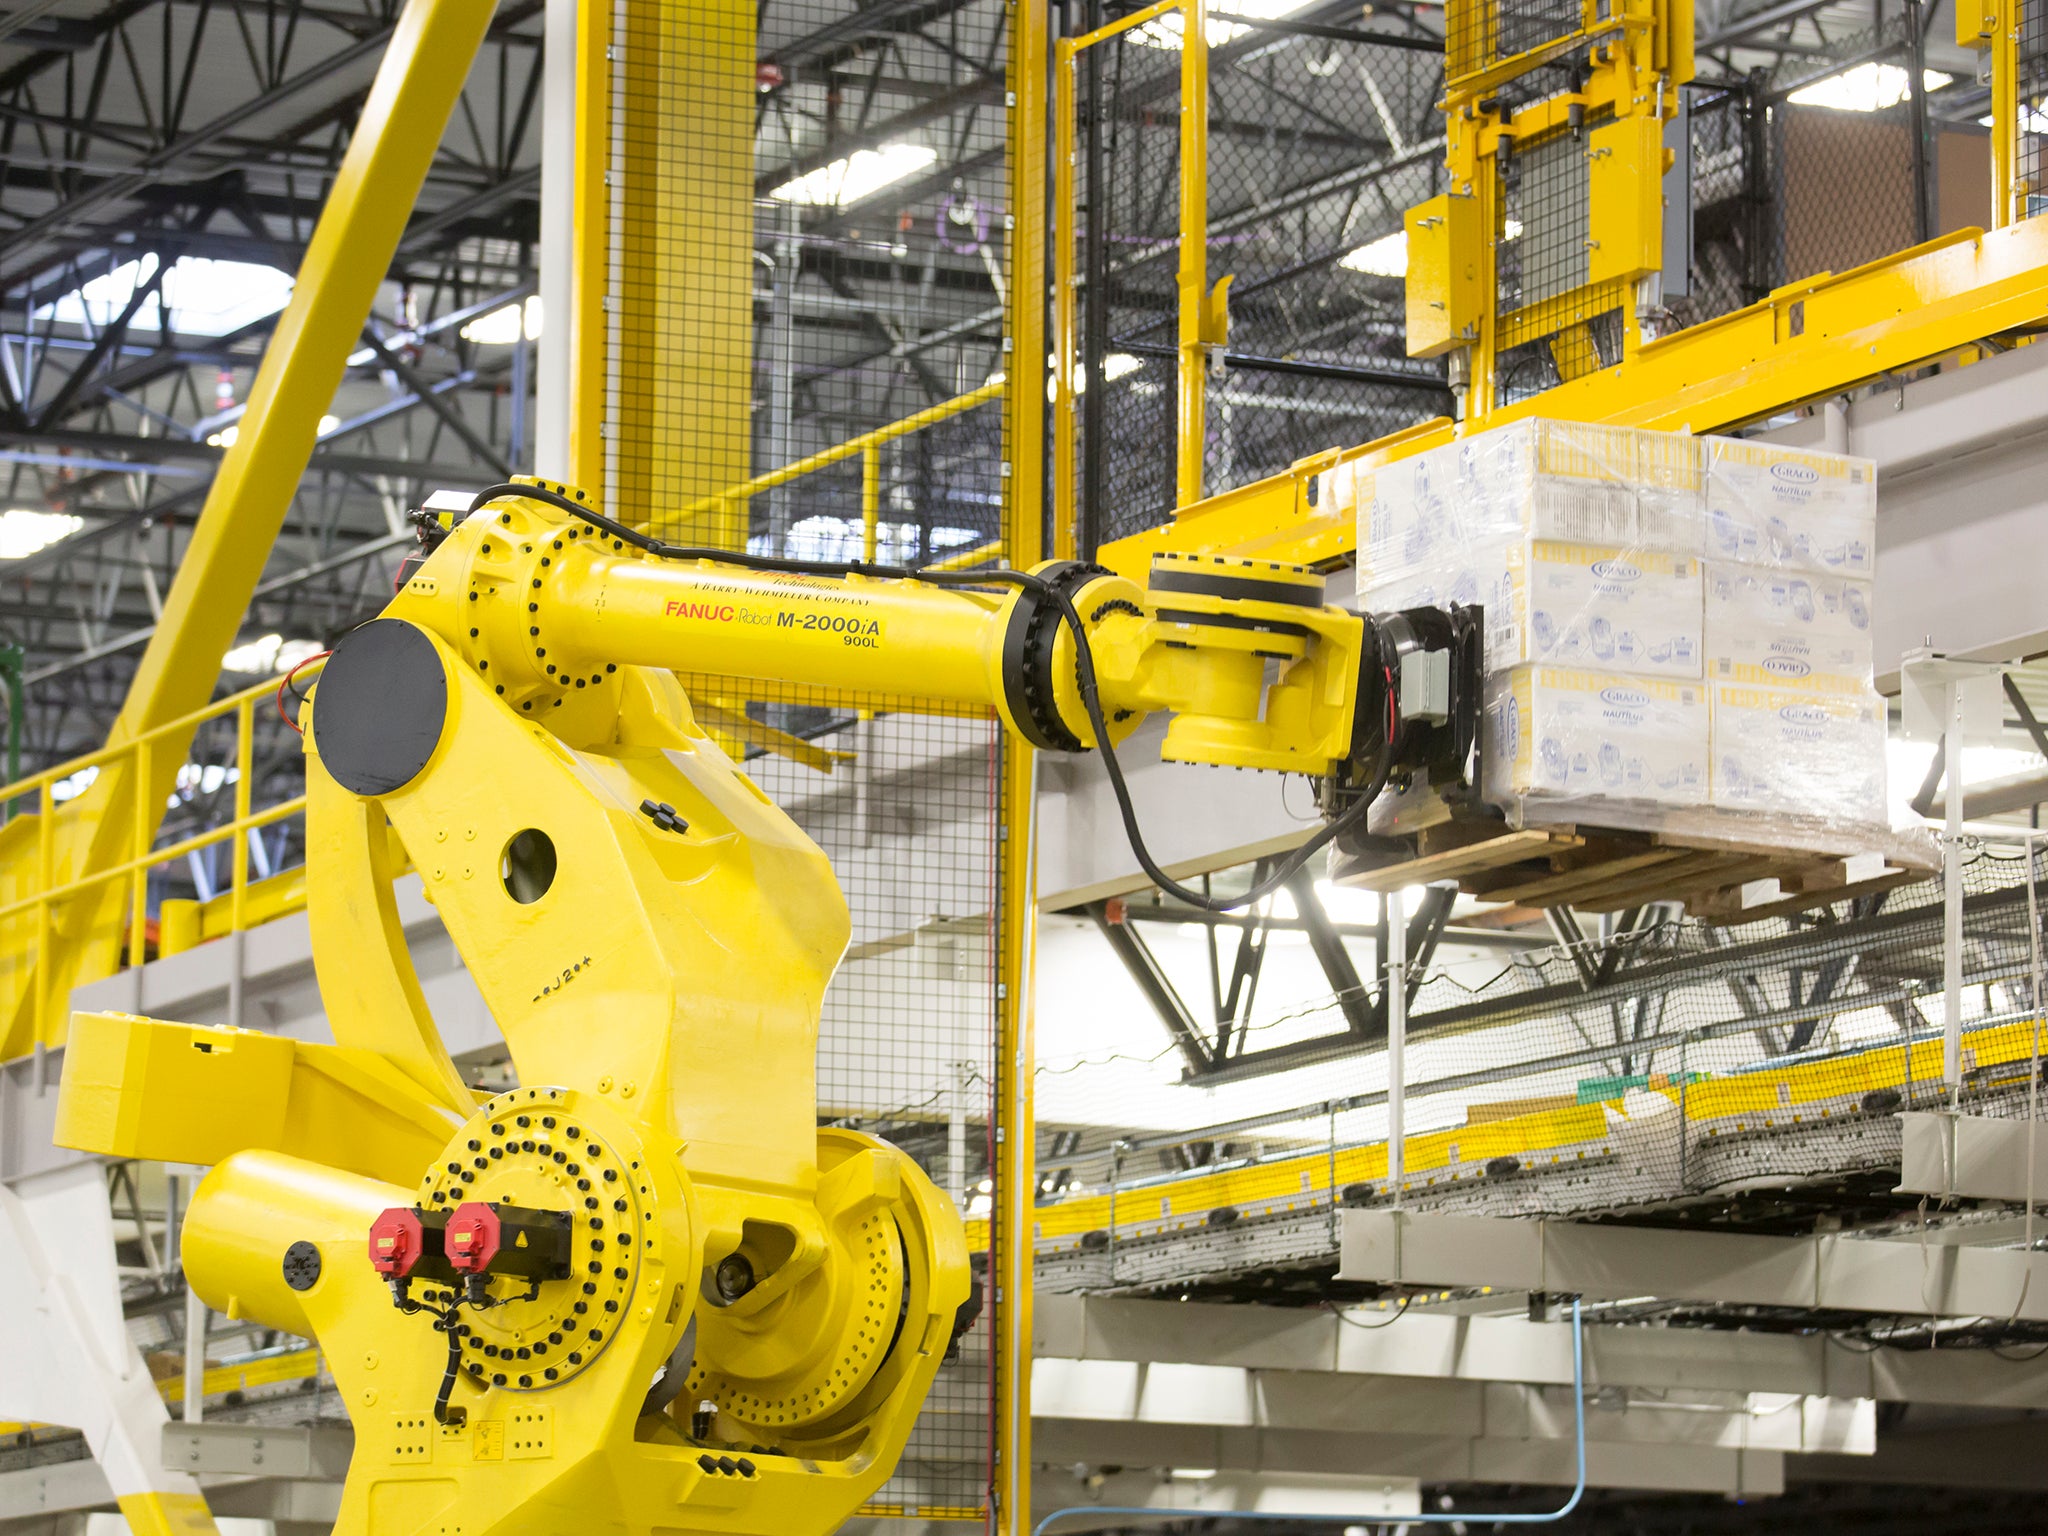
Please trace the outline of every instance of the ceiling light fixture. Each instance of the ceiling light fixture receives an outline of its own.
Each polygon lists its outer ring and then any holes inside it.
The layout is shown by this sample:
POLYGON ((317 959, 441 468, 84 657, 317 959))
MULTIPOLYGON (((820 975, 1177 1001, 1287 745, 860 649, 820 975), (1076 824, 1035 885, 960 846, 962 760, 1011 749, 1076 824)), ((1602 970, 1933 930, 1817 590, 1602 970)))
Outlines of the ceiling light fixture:
POLYGON ((84 527, 84 519, 77 515, 29 509, 11 509, 0 514, 0 560, 19 560, 40 551, 84 527))
POLYGON ((776 200, 808 206, 845 207, 936 163, 937 151, 921 145, 898 143, 871 150, 862 150, 777 186, 770 194, 776 200))
MULTIPOLYGON (((266 264, 183 256, 174 260, 164 272, 160 289, 143 300, 130 322, 131 330, 148 331, 167 328, 175 333, 214 337, 228 335, 283 309, 292 294, 293 276, 266 264)), ((158 257, 152 252, 119 265, 34 311, 37 317, 99 330, 113 323, 158 271, 158 257)))
POLYGON ((536 294, 525 299, 523 304, 512 303, 491 311, 463 326, 460 332, 463 339, 482 345, 510 345, 521 339, 522 321, 525 340, 537 340, 542 333, 543 311, 541 298, 536 294))
MULTIPOLYGON (((1792 104, 1866 113, 1889 109, 1902 103, 1910 96, 1910 76, 1905 68, 1887 63, 1867 62, 1815 82, 1791 93, 1788 99, 1792 104)), ((1923 71, 1923 89, 1931 93, 1948 85, 1953 77, 1929 68, 1923 71)))

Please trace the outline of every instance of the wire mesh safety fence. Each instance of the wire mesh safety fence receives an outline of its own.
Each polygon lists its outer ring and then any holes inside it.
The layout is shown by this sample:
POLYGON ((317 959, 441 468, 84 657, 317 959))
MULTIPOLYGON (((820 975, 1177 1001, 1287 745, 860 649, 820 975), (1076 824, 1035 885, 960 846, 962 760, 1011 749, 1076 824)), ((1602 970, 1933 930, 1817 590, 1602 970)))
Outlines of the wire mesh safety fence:
MULTIPOLYGON (((987 1294, 986 1221, 994 1194, 995 968, 1000 725, 990 713, 932 714, 889 709, 899 701, 778 688, 774 703, 823 760, 756 750, 746 763, 749 774, 828 854, 853 917, 849 948, 825 997, 817 1057, 821 1122, 881 1136, 913 1157, 971 1220, 977 1295, 987 1294)), ((958 1518, 978 1517, 990 1487, 993 1401, 990 1349, 992 1306, 956 1341, 895 1475, 870 1503, 877 1512, 958 1518)), ((718 699, 732 684, 685 677, 694 695, 718 699)))
POLYGON ((1557 912, 1550 932, 1506 931, 1464 912, 1440 931, 1426 976, 1412 972, 1405 1067, 1404 1177, 1395 1189, 1386 1152, 1388 1060, 1373 937, 1379 906, 1372 894, 1323 888, 1319 898, 1351 950, 1354 985, 1336 991, 1287 900, 1239 930, 1130 901, 1118 921, 1137 930, 1199 1031, 1236 1035, 1262 1071, 1193 1067, 1085 919, 1051 919, 1043 943, 1088 978, 1067 990, 1048 980, 1041 999, 1039 1261, 1042 1284, 1063 1288, 1167 1289, 1251 1296, 1327 1295, 1341 1209, 1389 1205, 1486 1215, 1696 1219, 1785 1230, 1828 1210, 1851 1224, 1895 1217, 1915 1202, 1896 1194, 1901 1110, 1959 1105, 1967 1114, 2037 1114, 2040 925, 2048 904, 2048 848, 1973 838, 1966 848, 1960 1085, 1943 1078, 1942 887, 1929 879, 1762 921, 1706 923, 1656 903, 1582 921, 1557 912))
MULTIPOLYGON (((1006 492, 1001 394, 1007 293, 1006 10, 998 0, 909 11, 826 0, 615 8, 614 125, 606 450, 608 490, 624 515, 660 536, 809 560, 928 564, 997 544, 1006 492)), ((852 913, 852 942, 825 999, 817 1057, 820 1121, 883 1136, 917 1159, 966 1214, 986 1214, 993 1195, 994 970, 998 730, 991 716, 918 713, 916 701, 749 686, 683 674, 700 717, 828 855, 852 913)), ((990 1494, 993 1416, 990 1306, 955 1344, 894 1477, 872 1500, 871 1513, 979 1519, 990 1494)))
POLYGON ((2015 218, 2030 218, 2048 210, 2048 4, 2041 0, 2017 0, 2015 97, 2016 101, 2013 204, 2011 212, 2015 218))
MULTIPOLYGON (((843 0, 777 0, 668 8, 615 5, 612 15, 605 444, 607 491, 625 516, 665 537, 796 554, 859 550, 864 504, 859 460, 756 494, 728 495, 736 486, 984 386, 1002 367, 1005 213, 1004 8, 984 0, 913 18, 869 17, 843 0)), ((883 449, 880 519, 890 555, 928 560, 996 535, 1001 455, 995 408, 883 449)))
POLYGON ((1691 227, 1683 293, 1666 272, 1666 302, 1670 323, 1680 328, 1727 314, 1765 296, 1771 286, 1772 209, 1765 151, 1766 97, 1746 82, 1740 88, 1688 90, 1686 122, 1691 157, 1687 172, 1691 227))
MULTIPOLYGON (((1211 494, 1274 473, 1305 453, 1394 431, 1449 407, 1440 364, 1409 361, 1403 341, 1404 208, 1433 194, 1441 177, 1441 127, 1434 107, 1443 74, 1438 41, 1379 25, 1393 40, 1367 41, 1330 27, 1307 34, 1243 19, 1209 23, 1208 281, 1229 277, 1229 344, 1209 355, 1204 481, 1211 494)), ((1181 83, 1178 18, 1167 18, 1084 50, 1077 66, 1077 148, 1076 271, 1080 282, 1081 384, 1076 421, 1084 548, 1160 523, 1174 502, 1181 83)))

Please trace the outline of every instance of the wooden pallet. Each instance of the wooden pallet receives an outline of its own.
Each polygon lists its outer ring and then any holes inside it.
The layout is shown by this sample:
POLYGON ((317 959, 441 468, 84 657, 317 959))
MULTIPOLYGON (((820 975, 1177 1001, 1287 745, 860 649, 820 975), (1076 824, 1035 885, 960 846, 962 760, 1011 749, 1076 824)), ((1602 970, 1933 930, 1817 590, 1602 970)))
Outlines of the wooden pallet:
POLYGON ((1863 896, 1929 876, 1928 867, 1904 858, 1888 858, 1873 872, 1868 857, 1809 849, 1755 846, 1696 837, 1575 825, 1511 827, 1497 820, 1476 815, 1451 817, 1407 834, 1367 839, 1361 848, 1336 854, 1331 877, 1339 884, 1383 891, 1448 880, 1486 901, 1540 908, 1564 904, 1591 913, 1617 911, 1657 901, 1682 901, 1688 914, 1715 922, 1753 921, 1863 896))

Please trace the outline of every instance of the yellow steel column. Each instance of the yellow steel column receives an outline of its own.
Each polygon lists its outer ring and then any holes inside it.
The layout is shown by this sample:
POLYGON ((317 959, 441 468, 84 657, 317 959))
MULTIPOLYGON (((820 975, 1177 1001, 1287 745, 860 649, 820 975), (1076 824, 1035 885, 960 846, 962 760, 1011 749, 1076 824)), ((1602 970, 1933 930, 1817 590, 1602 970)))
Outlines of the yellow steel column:
POLYGON ((1052 311, 1053 315, 1052 460, 1053 555, 1057 558, 1074 558, 1077 545, 1078 491, 1075 432, 1077 341, 1076 209, 1078 200, 1076 154, 1077 75, 1075 39, 1061 38, 1054 44, 1052 71, 1054 130, 1052 207, 1058 220, 1053 243, 1052 311))
POLYGON ((1203 463, 1206 433, 1207 312, 1208 298, 1206 250, 1207 206, 1206 169, 1208 98, 1207 0, 1186 0, 1182 7, 1183 36, 1181 65, 1180 182, 1180 239, 1178 269, 1177 506, 1186 507, 1203 498, 1203 463))
MULTIPOLYGON (((319 421, 339 385, 493 12, 492 0, 409 0, 375 79, 300 268, 293 294, 266 348, 237 436, 220 467, 108 743, 116 747, 201 708, 208 698, 312 453, 319 421)), ((47 924, 33 982, 0 998, 0 1058, 61 1039, 66 1013, 60 1004, 78 980, 106 974, 119 962, 123 883, 110 880, 58 907, 47 924), (40 1005, 42 1028, 31 1029, 40 1005)), ((191 737, 185 731, 167 734, 153 745, 146 783, 138 790, 134 758, 111 762, 88 791, 65 804, 44 844, 50 874, 68 880, 119 865, 129 844, 152 839, 191 737), (148 826, 133 827, 138 804, 148 826)))
POLYGON ((881 450, 879 444, 871 444, 862 451, 862 495, 863 559, 871 564, 876 561, 878 544, 878 525, 881 482, 881 450))
POLYGON ((611 37, 617 63, 611 107, 613 225, 609 237, 608 504, 616 516, 688 542, 734 549, 745 546, 746 505, 736 500, 678 526, 670 511, 747 478, 751 456, 753 194, 755 167, 755 5, 752 0, 694 0, 688 4, 626 5, 611 37))
POLYGON ((569 291, 572 297, 567 478, 602 502, 604 498, 607 330, 605 304, 609 275, 610 190, 607 175, 610 147, 612 65, 609 58, 611 31, 611 0, 581 0, 577 8, 577 57, 575 67, 573 226, 569 291))
POLYGON ((2021 0, 1996 0, 1996 22, 1991 44, 1992 166, 1992 226, 2003 227, 2017 222, 2027 190, 2018 184, 2018 144, 2020 133, 2018 90, 2018 35, 2021 0))
MULTIPOLYGON (((1031 1365, 1034 1197, 1036 1180, 1034 1098, 1035 1043, 1031 1007, 1036 900, 1033 861, 1035 754, 1016 734, 1003 732, 997 910, 992 915, 997 941, 996 1162, 991 1218, 992 1352, 997 1408, 995 1474, 996 1532, 1024 1536, 1031 1530, 1031 1365)), ((1013 221, 1009 242, 1010 357, 1005 407, 1005 486, 1003 537, 1009 565, 1027 570, 1043 556, 1044 426, 1047 38, 1047 0, 1008 0, 1010 109, 1008 155, 1013 221)))

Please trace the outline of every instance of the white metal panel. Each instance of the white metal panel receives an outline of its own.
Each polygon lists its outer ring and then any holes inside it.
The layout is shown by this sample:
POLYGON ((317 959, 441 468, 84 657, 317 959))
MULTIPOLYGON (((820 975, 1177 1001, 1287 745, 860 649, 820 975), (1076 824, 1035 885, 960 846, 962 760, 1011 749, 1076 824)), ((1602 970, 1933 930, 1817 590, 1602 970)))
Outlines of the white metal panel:
POLYGON ((1143 1367, 1144 1378, 1139 1397, 1136 1416, 1145 1422, 1210 1424, 1226 1426, 1249 1426, 1256 1422, 1250 1374, 1241 1368, 1184 1364, 1159 1364, 1143 1367))
POLYGON ((162 1470, 158 1440, 168 1416, 153 1380, 124 1326, 104 1171, 91 1161, 37 1176, 14 1188, 0 1187, 0 1362, 0 1417, 59 1425, 80 1430, 113 1493, 197 1494, 197 1484, 184 1473, 162 1470))

